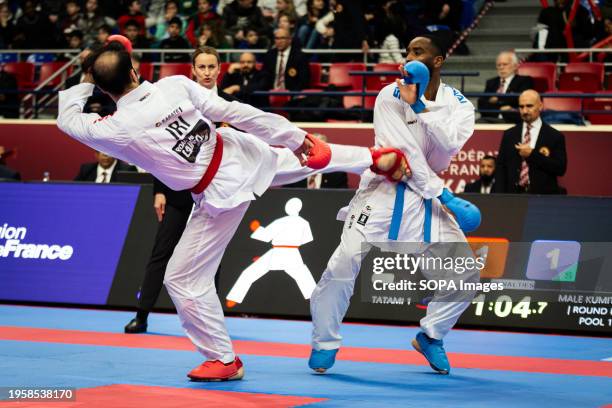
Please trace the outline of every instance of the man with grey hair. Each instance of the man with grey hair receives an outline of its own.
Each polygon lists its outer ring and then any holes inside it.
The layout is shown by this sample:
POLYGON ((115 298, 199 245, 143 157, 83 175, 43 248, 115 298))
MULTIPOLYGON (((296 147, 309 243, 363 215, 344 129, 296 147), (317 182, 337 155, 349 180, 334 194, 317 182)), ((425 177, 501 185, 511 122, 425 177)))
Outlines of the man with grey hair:
MULTIPOLYGON (((516 54, 512 51, 501 51, 496 60, 496 68, 498 76, 487 80, 484 92, 489 93, 505 94, 510 93, 520 93, 528 89, 533 89, 533 82, 531 77, 518 75, 517 73, 519 62, 516 54)), ((478 122, 489 123, 514 123, 519 120, 519 116, 517 112, 518 102, 518 97, 508 96, 484 96, 479 98, 478 103, 478 107, 481 112, 481 117, 478 122)))

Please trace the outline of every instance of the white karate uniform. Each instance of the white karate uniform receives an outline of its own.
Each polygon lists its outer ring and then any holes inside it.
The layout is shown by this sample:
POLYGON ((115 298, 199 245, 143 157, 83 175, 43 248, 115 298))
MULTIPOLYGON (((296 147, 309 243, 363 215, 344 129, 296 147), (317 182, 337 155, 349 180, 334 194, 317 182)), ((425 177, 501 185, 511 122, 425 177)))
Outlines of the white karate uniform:
MULTIPOLYGON (((441 193, 445 183, 435 174, 447 168, 453 155, 457 154, 474 131, 474 109, 471 103, 456 90, 444 84, 440 85, 434 102, 421 98, 430 112, 415 114, 410 105, 401 100, 394 84, 390 84, 381 90, 376 100, 374 111, 374 127, 377 146, 400 148, 407 156, 413 175, 407 182, 408 187, 404 193, 404 203, 397 241, 390 240, 389 233, 396 197, 396 183, 392 183, 368 170, 362 176, 360 187, 349 206, 340 211, 338 218, 345 221, 340 244, 332 256, 324 273, 311 297, 311 312, 313 320, 313 332, 312 345, 315 350, 327 350, 339 348, 342 338, 339 333, 340 325, 348 307, 362 261, 373 245, 392 251, 400 242, 423 243, 410 246, 410 252, 443 257, 447 247, 425 243, 426 199, 431 199, 431 231, 427 234, 430 242, 466 242, 465 237, 455 220, 444 210, 437 198, 441 193), (362 223, 357 222, 361 215, 362 223)), ((430 337, 440 339, 450 330, 470 302, 434 302, 428 304, 427 315, 421 321, 421 328, 430 337)), ((429 279, 443 278, 441 271, 423 270, 424 275, 429 279)), ((471 270, 462 274, 466 280, 473 281, 475 272, 471 270)), ((461 246, 464 253, 456 255, 472 256, 467 247, 461 246)), ((434 295, 435 300, 444 298, 444 293, 439 292, 434 295)))
MULTIPOLYGON (((210 360, 233 361, 235 357, 214 285, 214 278, 223 254, 251 201, 266 190, 270 185, 298 180, 316 172, 308 168, 302 168, 292 152, 302 144, 306 133, 279 115, 264 112, 245 104, 225 101, 213 92, 182 76, 171 76, 154 83, 145 82, 118 100, 116 113, 103 118, 96 114, 83 114, 82 109, 95 86, 91 84, 80 84, 59 93, 58 127, 70 136, 95 149, 136 165, 150 172, 175 191, 189 189, 197 185, 207 169, 215 150, 217 132, 223 140, 223 153, 221 163, 212 181, 203 192, 193 196, 196 206, 168 265, 164 282, 175 305, 185 331, 200 352, 210 360), (250 133, 244 133, 228 127, 216 129, 213 122, 228 122, 250 133), (289 149, 271 148, 269 144, 285 146, 289 149)), ((361 172, 372 163, 368 148, 332 146, 332 163, 325 171, 346 171, 361 172)))

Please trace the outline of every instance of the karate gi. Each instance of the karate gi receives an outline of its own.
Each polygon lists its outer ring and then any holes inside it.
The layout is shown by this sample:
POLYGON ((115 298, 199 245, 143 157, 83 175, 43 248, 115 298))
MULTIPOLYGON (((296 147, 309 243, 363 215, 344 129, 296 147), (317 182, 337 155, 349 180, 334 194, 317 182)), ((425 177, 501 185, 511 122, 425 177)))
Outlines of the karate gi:
MULTIPOLYGON (((59 93, 58 127, 69 135, 89 146, 147 170, 174 190, 192 189, 200 182, 214 157, 217 144, 222 142, 222 157, 216 173, 204 191, 193 196, 196 207, 167 267, 164 283, 174 303, 184 329, 199 351, 208 359, 229 363, 235 359, 232 346, 224 321, 222 309, 214 287, 214 277, 224 252, 251 201, 271 185, 298 180, 316 171, 301 167, 292 152, 302 145, 306 133, 278 115, 264 112, 245 104, 225 101, 214 92, 200 86, 184 76, 171 76, 152 84, 146 81, 117 101, 117 111, 112 115, 101 118, 96 114, 82 114, 86 100, 93 93, 94 85, 83 83, 59 93), (227 122, 249 133, 244 133, 228 127, 216 128, 213 122, 227 122), (289 149, 272 148, 268 145, 284 146, 289 149)), ((346 171, 361 172, 371 164, 371 156, 367 148, 332 147, 333 161, 325 171, 346 171)))
MULTIPOLYGON (((313 322, 312 345, 315 350, 332 350, 340 347, 341 339, 339 332, 341 322, 348 308, 362 260, 374 245, 384 249, 397 249, 396 242, 423 243, 419 245, 410 245, 412 253, 423 253, 427 256, 445 256, 446 247, 429 244, 437 242, 467 242, 455 219, 444 210, 437 199, 444 187, 444 182, 435 174, 449 167, 451 157, 459 152, 474 131, 474 109, 471 103, 455 89, 440 83, 435 101, 422 100, 429 111, 417 115, 409 105, 401 99, 396 84, 390 84, 381 90, 376 100, 374 112, 375 147, 397 147, 405 153, 413 173, 405 190, 368 170, 362 175, 360 187, 348 207, 341 210, 338 218, 345 221, 341 240, 311 297, 311 311, 313 322), (394 219, 393 215, 397 198, 403 199, 403 210, 394 219), (397 237, 389 237, 393 221, 397 229, 397 237)), ((468 305, 468 301, 453 302, 453 294, 438 291, 428 306, 427 314, 421 321, 421 328, 429 337, 442 340, 468 305)), ((427 278, 447 278, 442 271, 421 270, 427 278)), ((473 282, 478 271, 470 270, 462 274, 468 280, 473 282)), ((462 245, 460 256, 472 256, 466 245, 462 245)))

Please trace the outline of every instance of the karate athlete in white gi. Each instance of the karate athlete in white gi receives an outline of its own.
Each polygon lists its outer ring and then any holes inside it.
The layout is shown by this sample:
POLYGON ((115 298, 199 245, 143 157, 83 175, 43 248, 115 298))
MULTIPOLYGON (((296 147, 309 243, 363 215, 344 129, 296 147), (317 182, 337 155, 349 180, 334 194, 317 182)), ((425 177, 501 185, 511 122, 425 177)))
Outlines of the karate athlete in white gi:
MULTIPOLYGON (((187 375, 194 381, 217 381, 241 379, 244 372, 240 359, 235 355, 224 323, 223 312, 214 287, 214 276, 224 251, 252 200, 263 193, 274 181, 279 162, 289 159, 288 155, 281 156, 269 144, 285 146, 304 162, 303 154, 308 154, 313 144, 305 138, 306 133, 283 118, 237 102, 226 102, 215 94, 183 76, 167 77, 154 84, 145 81, 140 85, 128 52, 107 47, 95 54, 91 76, 86 78, 86 82, 59 93, 58 127, 72 137, 91 147, 137 165, 150 172, 174 190, 191 189, 196 207, 168 265, 164 282, 173 301, 187 335, 207 360, 187 375), (93 93, 94 83, 117 102, 117 111, 112 115, 101 118, 96 114, 82 114, 86 100, 93 93), (244 133, 228 127, 215 129, 214 121, 231 123, 249 133, 244 133)), ((395 169, 399 155, 385 155, 386 160, 378 168, 395 169)), ((368 148, 360 148, 361 165, 366 167, 373 162, 368 148)))
MULTIPOLYGON (((311 312, 313 321, 312 350, 309 366, 317 372, 324 372, 332 366, 341 343, 340 326, 349 304, 362 261, 373 245, 388 249, 387 243, 398 241, 421 243, 419 251, 427 256, 443 256, 445 249, 428 243, 445 242, 467 242, 457 222, 446 210, 442 203, 454 205, 458 199, 444 189, 444 182, 435 174, 448 168, 451 157, 458 152, 474 131, 474 109, 471 103, 455 89, 440 82, 440 69, 444 61, 445 50, 434 37, 417 37, 407 46, 407 61, 419 60, 429 68, 431 79, 422 99, 425 109, 418 115, 411 106, 417 102, 417 86, 400 83, 391 84, 382 89, 376 100, 374 111, 375 146, 396 146, 404 152, 411 168, 412 176, 406 183, 392 183, 368 170, 362 175, 360 187, 347 209, 339 213, 339 217, 345 220, 341 241, 331 258, 311 298, 311 312)), ((421 321, 421 330, 412 345, 425 356, 432 367, 440 373, 447 374, 450 368, 443 346, 442 340, 469 304, 471 294, 457 303, 452 295, 438 291, 428 306, 426 315, 421 321)), ((428 280, 440 276, 440 271, 422 270, 428 280)), ((468 270, 462 275, 472 281, 479 270, 468 270)), ((468 247, 462 245, 460 256, 473 257, 468 247)))

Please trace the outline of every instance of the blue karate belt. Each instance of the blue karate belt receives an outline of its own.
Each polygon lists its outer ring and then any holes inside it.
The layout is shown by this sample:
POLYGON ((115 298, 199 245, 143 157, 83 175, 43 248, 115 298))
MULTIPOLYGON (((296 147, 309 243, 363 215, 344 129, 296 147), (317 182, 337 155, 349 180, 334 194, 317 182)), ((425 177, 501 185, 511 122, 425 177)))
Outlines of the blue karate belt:
MULTIPOLYGON (((403 215, 405 190, 410 188, 403 182, 398 182, 396 185, 396 193, 391 222, 388 235, 388 239, 397 241, 398 237, 403 215)), ((426 199, 424 203, 425 207, 424 234, 424 243, 431 243, 431 231, 432 209, 432 199, 426 199)))

